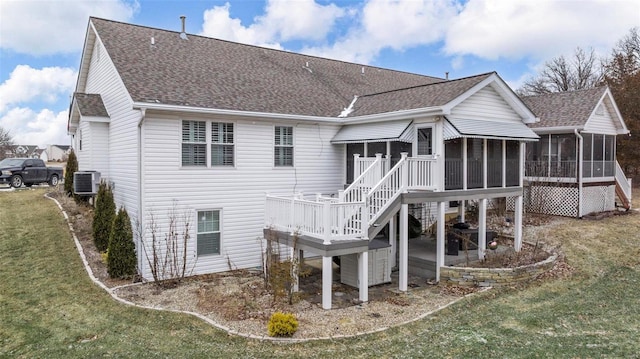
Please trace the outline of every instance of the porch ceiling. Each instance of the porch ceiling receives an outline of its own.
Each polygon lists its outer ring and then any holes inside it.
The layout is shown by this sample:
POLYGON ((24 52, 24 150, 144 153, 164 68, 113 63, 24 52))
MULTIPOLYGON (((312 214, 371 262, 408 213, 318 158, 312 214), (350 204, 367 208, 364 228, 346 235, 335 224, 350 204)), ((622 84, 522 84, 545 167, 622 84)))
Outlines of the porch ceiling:
POLYGON ((412 142, 410 130, 411 120, 405 120, 399 121, 379 123, 371 123, 348 125, 343 126, 334 137, 330 143, 337 144, 369 142, 382 142, 391 141, 412 142))
POLYGON ((473 138, 504 139, 509 140, 532 141, 536 141, 540 138, 534 132, 523 123, 517 122, 506 122, 479 120, 475 120, 456 118, 447 118, 444 122, 444 127, 443 131, 445 140, 447 140, 464 137, 473 138))

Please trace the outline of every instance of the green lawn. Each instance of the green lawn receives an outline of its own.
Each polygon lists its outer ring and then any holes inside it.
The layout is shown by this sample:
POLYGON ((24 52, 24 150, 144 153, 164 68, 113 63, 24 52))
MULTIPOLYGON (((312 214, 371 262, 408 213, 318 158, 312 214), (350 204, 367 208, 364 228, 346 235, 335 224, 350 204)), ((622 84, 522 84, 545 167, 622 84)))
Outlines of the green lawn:
POLYGON ((596 222, 572 221, 571 225, 551 231, 544 240, 553 244, 561 244, 570 264, 577 269, 572 279, 549 281, 523 289, 495 290, 464 300, 428 319, 380 333, 351 339, 293 344, 277 344, 229 336, 190 316, 133 308, 119 304, 89 280, 79 258, 64 219, 53 202, 43 197, 43 190, 0 192, 0 357, 50 358, 91 357, 190 357, 305 357, 363 357, 469 358, 518 357, 626 357, 640 357, 640 215, 614 217, 596 222))

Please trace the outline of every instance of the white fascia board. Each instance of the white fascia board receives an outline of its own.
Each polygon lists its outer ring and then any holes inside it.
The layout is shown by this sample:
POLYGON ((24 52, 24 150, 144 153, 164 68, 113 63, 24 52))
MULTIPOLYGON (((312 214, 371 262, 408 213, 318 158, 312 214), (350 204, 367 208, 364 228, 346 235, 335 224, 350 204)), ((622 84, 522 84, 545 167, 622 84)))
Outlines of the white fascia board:
POLYGON ((549 134, 570 133, 574 133, 575 130, 582 131, 584 127, 582 126, 557 126, 555 127, 551 127, 531 128, 532 132, 533 131, 537 134, 549 134))
POLYGON ((80 67, 78 72, 78 76, 75 88, 75 92, 84 92, 86 86, 86 82, 90 65, 97 34, 97 33, 90 19, 87 28, 85 40, 82 54, 81 59, 80 67))
POLYGON ((328 117, 301 115, 287 114, 269 113, 249 111, 231 110, 175 105, 160 104, 141 102, 133 102, 133 108, 143 110, 158 111, 192 113, 208 114, 228 116, 250 117, 274 119, 277 120, 288 120, 301 121, 318 122, 343 123, 345 120, 335 117, 328 117))
POLYGON ((371 123, 405 119, 410 119, 422 116, 427 116, 446 115, 441 107, 431 107, 427 108, 423 108, 391 112, 387 113, 358 116, 343 120, 344 125, 345 124, 371 123))
MULTIPOLYGON (((608 85, 603 96, 599 102, 599 104, 603 101, 605 97, 608 97, 609 101, 613 108, 616 114, 617 119, 622 127, 616 132, 619 134, 629 134, 630 132, 627 127, 614 99, 612 94, 609 89, 608 85)), ((595 113, 596 109, 594 109, 595 113)))

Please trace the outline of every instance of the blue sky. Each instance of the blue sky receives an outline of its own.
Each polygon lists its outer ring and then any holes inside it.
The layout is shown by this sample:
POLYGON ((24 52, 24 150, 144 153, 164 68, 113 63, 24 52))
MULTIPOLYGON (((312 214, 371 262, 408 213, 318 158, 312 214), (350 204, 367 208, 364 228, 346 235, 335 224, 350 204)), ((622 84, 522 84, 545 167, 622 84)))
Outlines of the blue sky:
POLYGON ((89 16, 93 16, 164 29, 180 31, 179 15, 185 15, 187 33, 213 37, 434 76, 457 78, 495 70, 515 89, 539 70, 545 61, 560 55, 570 56, 576 47, 593 48, 599 55, 607 56, 614 45, 633 27, 640 26, 640 0, 362 0, 358 1, 302 0, 247 0, 243 1, 193 0, 1 0, 0 5, 0 126, 10 131, 16 143, 43 146, 50 144, 69 144, 66 127, 70 97, 75 88, 77 73, 89 16))

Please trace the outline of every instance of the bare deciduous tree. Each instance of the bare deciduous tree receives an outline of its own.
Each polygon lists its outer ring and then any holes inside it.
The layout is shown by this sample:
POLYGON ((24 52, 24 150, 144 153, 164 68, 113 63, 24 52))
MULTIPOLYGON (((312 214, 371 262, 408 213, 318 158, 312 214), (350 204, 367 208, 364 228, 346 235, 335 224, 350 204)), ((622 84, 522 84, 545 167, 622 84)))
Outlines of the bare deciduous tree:
POLYGON ((586 51, 578 46, 570 59, 560 56, 546 62, 541 72, 536 76, 526 81, 517 93, 524 96, 578 90, 591 88, 597 86, 603 82, 603 73, 602 66, 593 49, 586 51))
POLYGON ((5 128, 0 127, 0 160, 4 159, 6 156, 6 152, 10 150, 11 150, 12 147, 14 143, 9 131, 4 129, 5 128))

